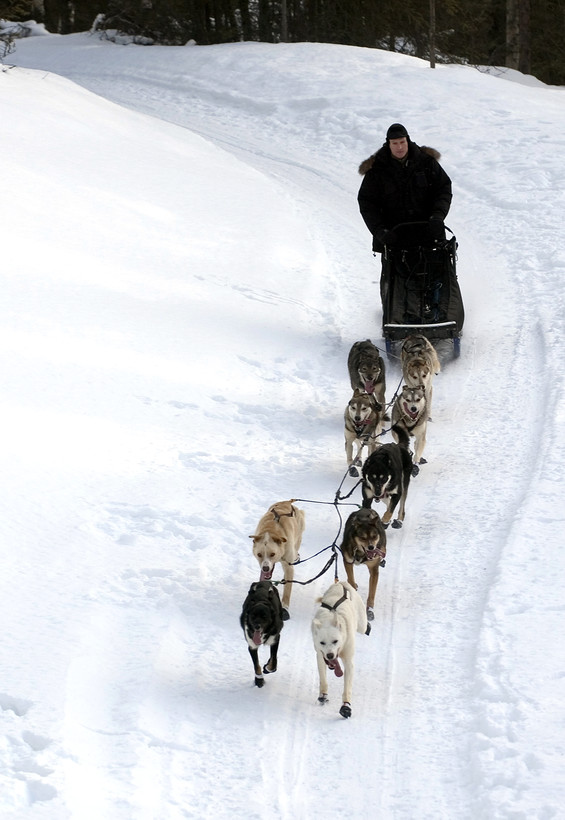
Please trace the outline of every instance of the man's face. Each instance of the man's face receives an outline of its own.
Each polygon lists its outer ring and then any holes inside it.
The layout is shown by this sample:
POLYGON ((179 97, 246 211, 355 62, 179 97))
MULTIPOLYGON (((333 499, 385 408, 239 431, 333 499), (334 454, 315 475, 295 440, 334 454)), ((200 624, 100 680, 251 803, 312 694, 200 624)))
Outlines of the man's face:
POLYGON ((406 137, 401 137, 403 138, 389 140, 389 145, 392 156, 397 159, 401 160, 407 155, 408 151, 408 142, 406 137))

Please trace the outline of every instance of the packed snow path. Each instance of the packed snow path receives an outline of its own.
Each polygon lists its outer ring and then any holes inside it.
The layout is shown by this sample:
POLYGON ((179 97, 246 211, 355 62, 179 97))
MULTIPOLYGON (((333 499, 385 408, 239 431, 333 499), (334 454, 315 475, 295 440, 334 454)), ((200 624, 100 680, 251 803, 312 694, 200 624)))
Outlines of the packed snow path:
MULTIPOLYGON (((563 465, 563 120, 562 90, 493 77, 457 65, 430 70, 421 61, 382 52, 336 46, 243 44, 183 49, 117 47, 85 35, 35 38, 19 43, 13 62, 41 70, 0 74, 6 118, 4 155, 9 156, 4 343, 6 482, 5 679, 0 705, 7 730, 2 754, 0 808, 21 816, 116 818, 393 818, 397 820, 559 818, 565 801, 561 776, 564 562, 559 550, 563 465), (410 487, 405 527, 388 533, 387 567, 381 573, 372 635, 358 638, 352 720, 339 718, 341 682, 330 681, 330 704, 317 706, 317 673, 309 629, 314 600, 332 580, 329 576, 293 591, 291 620, 283 628, 278 671, 257 691, 237 617, 249 585, 258 575, 247 537, 266 508, 277 499, 300 497, 307 516, 303 558, 332 542, 340 526, 332 501, 345 471, 342 414, 350 393, 346 367, 347 351, 356 339, 379 341, 378 266, 356 206, 357 164, 380 145, 388 123, 403 120, 416 141, 433 144, 454 181, 454 203, 448 222, 459 240, 459 275, 467 312, 461 358, 455 363, 442 351, 444 370, 435 383, 426 465, 410 487), (56 73, 145 116, 134 115, 58 80, 56 73), (26 453, 21 469, 10 460, 26 453)), ((368 575, 357 569, 360 592, 366 594, 368 575)), ((389 396, 401 374, 389 368, 389 396)), ((312 569, 306 563, 296 576, 305 581, 312 569)))

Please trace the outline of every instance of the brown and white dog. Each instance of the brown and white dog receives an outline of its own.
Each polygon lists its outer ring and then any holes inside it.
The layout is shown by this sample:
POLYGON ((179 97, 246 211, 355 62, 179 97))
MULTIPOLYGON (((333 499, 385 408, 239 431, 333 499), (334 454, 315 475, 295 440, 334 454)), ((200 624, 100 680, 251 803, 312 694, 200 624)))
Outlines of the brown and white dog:
POLYGON ((280 562, 282 566, 285 584, 282 598, 283 614, 283 619, 288 620, 294 570, 293 564, 298 560, 300 547, 305 526, 305 511, 298 508, 289 500, 273 504, 260 520, 253 535, 248 536, 253 540, 253 553, 261 568, 260 580, 271 580, 275 564, 280 562))
POLYGON ((344 411, 344 427, 346 456, 350 476, 356 476, 360 475, 355 465, 361 464, 361 455, 363 447, 367 447, 369 456, 375 450, 378 443, 378 437, 381 433, 382 427, 382 406, 376 399, 374 395, 363 392, 356 388, 344 411), (355 458, 353 451, 354 444, 356 448, 355 458))
POLYGON ((404 340, 401 350, 401 364, 403 376, 406 385, 413 387, 423 384, 425 388, 428 407, 428 415, 431 416, 432 392, 433 376, 439 374, 441 367, 437 352, 429 340, 421 334, 414 334, 404 340))
POLYGON ((395 428, 403 428, 409 437, 415 437, 415 450, 413 463, 412 476, 418 475, 419 469, 418 464, 427 462, 422 458, 426 442, 427 421, 429 417, 424 385, 421 384, 415 387, 404 385, 393 406, 392 413, 392 430, 393 436, 398 443, 398 435, 395 428))
POLYGON ((385 403, 386 382, 385 365, 378 348, 368 339, 364 341, 358 341, 354 343, 348 355, 348 369, 352 390, 358 389, 369 394, 373 394, 384 409, 385 403))
POLYGON ((365 565, 369 572, 369 588, 366 608, 368 620, 374 620, 374 605, 379 576, 379 568, 385 565, 386 551, 386 532, 378 513, 372 509, 362 508, 351 513, 346 522, 341 546, 342 558, 348 581, 354 588, 358 589, 354 573, 354 566, 365 565))

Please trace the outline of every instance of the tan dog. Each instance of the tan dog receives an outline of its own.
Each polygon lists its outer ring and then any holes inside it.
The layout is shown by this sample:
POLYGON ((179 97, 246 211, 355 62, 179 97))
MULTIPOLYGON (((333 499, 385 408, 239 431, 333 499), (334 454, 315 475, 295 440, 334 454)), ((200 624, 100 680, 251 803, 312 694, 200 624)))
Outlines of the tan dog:
POLYGON ((298 560, 300 547, 305 526, 305 514, 303 510, 298 508, 289 500, 273 504, 260 520, 258 524, 254 535, 249 536, 253 541, 253 553, 261 568, 260 580, 271 580, 275 564, 279 562, 282 564, 285 583, 282 599, 283 613, 283 620, 288 620, 294 570, 293 563, 298 560))
POLYGON ((363 392, 356 388, 344 412, 345 451, 350 475, 355 477, 359 475, 356 465, 361 463, 361 454, 363 447, 367 447, 369 456, 376 448, 382 428, 382 406, 376 399, 374 395, 363 392), (353 457, 353 445, 356 445, 356 453, 353 457))
POLYGON ((432 394, 433 390, 432 385, 434 375, 439 374, 441 367, 437 352, 429 340, 421 334, 414 334, 404 340, 401 351, 401 362, 403 377, 407 386, 415 387, 422 383, 425 388, 428 411, 428 416, 431 416, 432 394))
POLYGON ((379 568, 385 564, 386 552, 386 532, 378 513, 372 509, 362 508, 351 513, 346 522, 341 549, 344 567, 347 575, 347 579, 351 586, 358 590, 355 580, 354 566, 365 565, 369 572, 369 589, 366 608, 368 620, 374 620, 374 605, 379 576, 379 568))
POLYGON ((408 435, 415 437, 415 450, 413 462, 412 475, 417 475, 419 471, 418 463, 426 463, 422 456, 425 447, 428 416, 427 403, 424 386, 420 384, 416 387, 403 386, 402 391, 395 401, 392 411, 392 435, 398 443, 399 439, 395 427, 402 427, 408 435))

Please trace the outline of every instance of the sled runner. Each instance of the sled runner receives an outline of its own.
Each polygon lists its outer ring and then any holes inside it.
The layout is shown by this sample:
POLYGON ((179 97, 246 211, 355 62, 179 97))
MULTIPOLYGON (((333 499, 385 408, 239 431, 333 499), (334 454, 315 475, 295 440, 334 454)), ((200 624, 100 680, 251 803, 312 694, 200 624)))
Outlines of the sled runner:
POLYGON ((399 224, 393 230, 399 241, 392 247, 385 247, 382 256, 382 269, 380 286, 383 315, 382 329, 389 358, 394 356, 394 342, 399 341, 414 333, 420 333, 431 341, 447 339, 453 341, 453 355, 458 358, 460 351, 460 340, 464 319, 464 309, 456 272, 456 259, 457 241, 451 230, 446 228, 451 237, 432 243, 426 237, 427 223, 416 222, 399 224))

